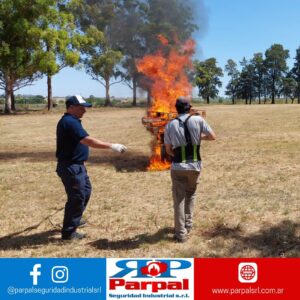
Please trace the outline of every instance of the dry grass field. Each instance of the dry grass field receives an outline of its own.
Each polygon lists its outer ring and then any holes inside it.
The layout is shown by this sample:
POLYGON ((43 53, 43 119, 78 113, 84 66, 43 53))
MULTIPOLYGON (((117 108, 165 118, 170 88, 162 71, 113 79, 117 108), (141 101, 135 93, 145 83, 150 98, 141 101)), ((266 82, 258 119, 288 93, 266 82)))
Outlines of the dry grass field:
POLYGON ((66 198, 63 186, 55 172, 55 128, 62 112, 47 114, 38 113, 9 116, 0 116, 0 257, 7 257, 292 257, 300 257, 300 105, 223 106, 222 105, 200 107, 207 110, 207 120, 217 134, 217 142, 203 142, 202 155, 204 166, 197 194, 194 231, 186 244, 176 244, 172 240, 173 213, 169 171, 145 172, 150 152, 149 144, 153 136, 141 125, 141 117, 145 114, 145 109, 90 109, 83 118, 83 125, 91 135, 107 141, 122 143, 128 146, 128 152, 122 156, 107 150, 92 150, 87 167, 93 186, 93 194, 85 216, 90 225, 81 230, 88 234, 88 238, 78 242, 61 242, 59 232, 66 198))

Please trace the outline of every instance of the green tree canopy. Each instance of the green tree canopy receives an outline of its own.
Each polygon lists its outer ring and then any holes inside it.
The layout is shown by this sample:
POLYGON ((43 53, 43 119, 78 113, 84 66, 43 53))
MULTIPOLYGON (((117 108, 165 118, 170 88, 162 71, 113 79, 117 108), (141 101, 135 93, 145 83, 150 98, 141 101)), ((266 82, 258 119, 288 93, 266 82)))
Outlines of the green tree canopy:
POLYGON ((5 112, 9 113, 13 110, 12 103, 12 98, 14 90, 32 83, 37 77, 41 76, 40 70, 44 62, 48 59, 46 54, 40 46, 39 40, 44 28, 43 23, 39 22, 41 15, 47 13, 50 4, 54 4, 55 1, 47 0, 37 0, 33 1, 25 0, 2 0, 0 3, 0 80, 1 87, 5 90, 5 112))
POLYGON ((116 78, 121 74, 117 67, 123 57, 122 52, 117 49, 112 38, 112 26, 113 22, 116 17, 116 12, 120 4, 120 0, 102 0, 98 1, 94 0, 81 0, 74 10, 73 10, 77 20, 77 26, 85 33, 88 42, 82 48, 82 58, 81 60, 87 72, 93 80, 95 80, 105 87, 106 95, 105 106, 111 105, 109 90, 111 85, 119 82, 111 82, 111 78, 116 78))
POLYGON ((254 86, 256 90, 256 95, 258 96, 259 104, 261 104, 261 98, 264 88, 264 87, 266 84, 265 79, 266 81, 266 66, 264 58, 262 53, 255 53, 251 61, 252 66, 253 64, 254 72, 254 86))
POLYGON ((280 88, 283 78, 286 73, 288 68, 286 63, 286 59, 289 58, 289 50, 285 50, 281 44, 275 44, 265 51, 265 63, 267 70, 267 78, 271 91, 272 104, 276 103, 275 102, 275 96, 280 94, 280 88))
POLYGON ((230 80, 226 88, 225 94, 229 96, 231 96, 232 102, 233 105, 235 102, 238 86, 238 81, 240 73, 239 72, 237 68, 237 64, 231 59, 230 58, 227 62, 227 63, 225 66, 225 70, 230 78, 230 80))
POLYGON ((47 60, 45 60, 41 66, 41 70, 47 75, 48 95, 48 109, 52 109, 52 76, 56 74, 65 67, 69 66, 73 66, 78 63, 80 56, 80 51, 81 46, 85 41, 85 37, 77 31, 74 22, 74 18, 70 9, 74 4, 73 0, 69 1, 62 0, 58 1, 54 1, 55 5, 49 7, 48 13, 41 15, 40 21, 45 29, 41 33, 40 40, 42 49, 46 52, 47 60))
POLYGON ((199 29, 195 23, 195 18, 190 1, 186 0, 170 0, 166 1, 156 0, 149 0, 145 1, 146 5, 145 10, 145 17, 146 21, 144 29, 143 29, 147 48, 149 53, 154 53, 160 45, 157 39, 157 35, 161 34, 167 38, 171 44, 178 44, 178 40, 182 42, 190 38, 193 32, 199 29))
POLYGON ((218 94, 219 90, 217 89, 222 86, 222 81, 221 83, 220 77, 224 75, 221 68, 217 66, 217 62, 215 58, 210 58, 201 62, 196 60, 194 64, 195 70, 195 78, 194 82, 196 86, 197 86, 199 90, 199 94, 202 98, 206 99, 208 105, 210 102, 210 98, 215 98, 218 94))
POLYGON ((295 80, 297 84, 296 91, 296 95, 298 100, 298 104, 300 104, 300 46, 296 51, 296 53, 295 62, 293 67, 291 71, 291 75, 294 80, 295 80))

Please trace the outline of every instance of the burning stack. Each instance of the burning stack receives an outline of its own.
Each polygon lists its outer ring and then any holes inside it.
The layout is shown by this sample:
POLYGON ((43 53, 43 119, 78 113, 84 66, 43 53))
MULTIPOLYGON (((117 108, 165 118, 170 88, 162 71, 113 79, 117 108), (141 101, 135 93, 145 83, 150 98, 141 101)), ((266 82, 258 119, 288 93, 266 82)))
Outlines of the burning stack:
MULTIPOLYGON (((154 134, 156 138, 153 144, 153 152, 148 170, 162 170, 170 168, 171 159, 166 152, 164 144, 164 134, 165 126, 168 122, 177 117, 177 113, 167 113, 148 110, 148 116, 142 118, 142 122, 144 126, 146 126, 147 130, 154 134)), ((191 114, 197 115, 201 115, 202 117, 206 117, 206 111, 202 110, 191 110, 191 114)))
POLYGON ((162 170, 170 168, 170 160, 164 148, 164 133, 165 125, 171 120, 177 117, 177 113, 175 107, 177 97, 190 95, 192 91, 192 86, 189 81, 186 73, 193 68, 193 66, 191 58, 194 52, 195 44, 193 40, 189 40, 182 46, 176 45, 170 46, 168 40, 161 35, 158 37, 163 47, 154 54, 146 56, 138 62, 137 66, 138 70, 146 76, 151 83, 151 94, 153 101, 151 106, 147 113, 147 116, 142 118, 142 122, 150 132, 152 132, 156 137, 153 144, 153 151, 148 170, 162 170))
POLYGON ((150 160, 150 165, 147 170, 160 170, 169 169, 171 161, 165 150, 164 143, 164 132, 165 126, 170 120, 174 119, 177 115, 176 113, 167 113, 148 110, 148 116, 142 118, 142 122, 150 132, 154 134, 156 138, 154 141, 152 149, 154 151, 150 160))

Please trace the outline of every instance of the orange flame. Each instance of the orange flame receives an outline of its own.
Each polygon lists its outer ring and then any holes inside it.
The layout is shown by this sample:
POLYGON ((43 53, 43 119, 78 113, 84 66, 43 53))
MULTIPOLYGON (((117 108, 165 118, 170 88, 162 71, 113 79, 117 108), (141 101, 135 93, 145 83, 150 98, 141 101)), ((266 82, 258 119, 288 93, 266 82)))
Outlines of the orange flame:
MULTIPOLYGON (((187 40, 181 47, 178 44, 170 45, 168 40, 163 35, 159 35, 158 38, 162 44, 161 48, 155 54, 147 55, 137 62, 137 67, 138 71, 144 74, 151 82, 151 94, 153 101, 150 110, 151 111, 168 113, 175 112, 175 102, 178 97, 191 95, 192 87, 187 76, 187 71, 193 68, 192 60, 191 58, 194 52, 195 44, 194 40, 187 40)), ((168 162, 161 161, 160 145, 156 143, 153 148, 153 154, 150 160, 150 165, 148 170, 162 170, 170 168, 170 163, 168 162)))
POLYGON ((150 163, 147 169, 149 171, 155 171, 166 170, 170 168, 170 162, 166 161, 161 161, 161 149, 159 144, 157 144, 153 146, 153 153, 150 159, 150 163))

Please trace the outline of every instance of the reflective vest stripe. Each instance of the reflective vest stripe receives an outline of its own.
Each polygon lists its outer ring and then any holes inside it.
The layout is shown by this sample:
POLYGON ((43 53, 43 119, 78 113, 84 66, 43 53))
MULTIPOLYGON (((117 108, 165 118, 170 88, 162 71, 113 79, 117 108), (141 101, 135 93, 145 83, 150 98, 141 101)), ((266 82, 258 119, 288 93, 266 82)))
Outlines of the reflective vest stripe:
POLYGON ((198 161, 197 150, 197 145, 193 145, 193 159, 195 162, 198 161))

